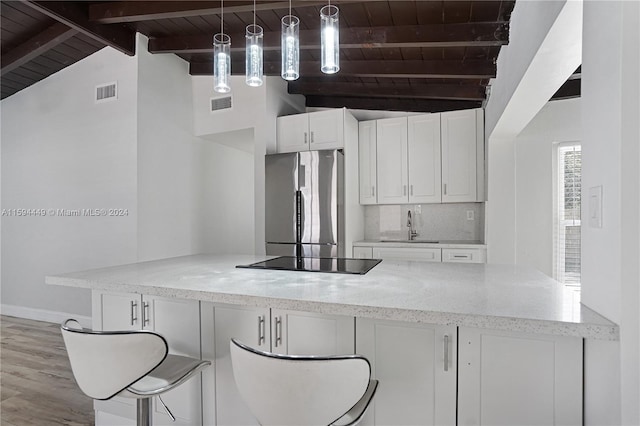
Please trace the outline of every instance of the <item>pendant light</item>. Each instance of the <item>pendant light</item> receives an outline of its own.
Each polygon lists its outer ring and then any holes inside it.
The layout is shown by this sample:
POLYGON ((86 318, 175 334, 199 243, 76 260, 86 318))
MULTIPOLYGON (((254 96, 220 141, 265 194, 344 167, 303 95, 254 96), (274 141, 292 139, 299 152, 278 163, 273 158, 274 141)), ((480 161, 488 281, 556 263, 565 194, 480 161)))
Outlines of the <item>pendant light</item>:
POLYGON ((230 50, 231 40, 230 36, 224 33, 224 22, 223 18, 224 10, 224 0, 221 0, 221 28, 220 33, 214 35, 213 41, 214 49, 214 91, 221 93, 227 93, 231 91, 230 83, 231 65, 230 50))
POLYGON ((328 5, 323 7, 320 11, 321 25, 321 72, 328 74, 333 74, 338 72, 340 68, 339 63, 339 10, 337 6, 331 5, 330 0, 328 5))
POLYGON ((263 28, 255 23, 256 12, 255 7, 255 0, 254 0, 253 23, 246 27, 246 84, 253 87, 257 87, 263 85, 263 28))
POLYGON ((291 14, 291 0, 289 2, 289 14, 283 17, 281 21, 281 52, 282 56, 281 67, 281 75, 284 80, 292 81, 299 78, 299 19, 291 14))

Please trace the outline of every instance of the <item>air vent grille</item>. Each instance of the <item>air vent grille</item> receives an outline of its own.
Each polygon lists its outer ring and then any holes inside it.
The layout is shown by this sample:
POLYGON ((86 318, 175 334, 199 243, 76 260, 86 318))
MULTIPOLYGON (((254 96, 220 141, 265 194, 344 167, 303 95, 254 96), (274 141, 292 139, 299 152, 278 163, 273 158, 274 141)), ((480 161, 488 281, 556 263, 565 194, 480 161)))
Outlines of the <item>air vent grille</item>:
POLYGON ((210 106, 211 108, 211 112, 220 111, 218 110, 228 109, 232 108, 232 97, 230 96, 226 96, 228 97, 211 98, 210 106))
POLYGON ((117 99, 117 82, 112 82, 114 83, 109 83, 97 86, 96 85, 95 99, 96 103, 98 103, 117 99))

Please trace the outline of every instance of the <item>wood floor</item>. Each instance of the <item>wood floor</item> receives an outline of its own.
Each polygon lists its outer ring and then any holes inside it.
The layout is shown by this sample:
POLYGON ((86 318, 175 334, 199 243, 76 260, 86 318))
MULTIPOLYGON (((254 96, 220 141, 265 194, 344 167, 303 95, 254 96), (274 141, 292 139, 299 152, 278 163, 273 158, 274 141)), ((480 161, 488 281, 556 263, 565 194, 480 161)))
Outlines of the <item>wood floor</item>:
POLYGON ((61 335, 57 324, 0 316, 1 349, 0 356, 0 425, 5 426, 29 426, 62 425, 69 426, 94 424, 93 401, 80 391, 73 378, 61 335))

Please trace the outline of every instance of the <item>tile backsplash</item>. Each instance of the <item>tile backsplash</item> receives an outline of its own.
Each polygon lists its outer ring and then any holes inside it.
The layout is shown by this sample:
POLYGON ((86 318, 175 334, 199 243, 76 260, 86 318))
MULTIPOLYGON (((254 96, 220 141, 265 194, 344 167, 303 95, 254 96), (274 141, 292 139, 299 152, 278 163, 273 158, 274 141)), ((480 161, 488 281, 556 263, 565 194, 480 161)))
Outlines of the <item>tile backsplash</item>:
POLYGON ((415 230, 419 233, 416 239, 423 240, 436 240, 473 241, 484 242, 484 203, 453 203, 449 204, 395 205, 365 206, 365 240, 394 239, 407 239, 407 212, 411 210, 415 230))

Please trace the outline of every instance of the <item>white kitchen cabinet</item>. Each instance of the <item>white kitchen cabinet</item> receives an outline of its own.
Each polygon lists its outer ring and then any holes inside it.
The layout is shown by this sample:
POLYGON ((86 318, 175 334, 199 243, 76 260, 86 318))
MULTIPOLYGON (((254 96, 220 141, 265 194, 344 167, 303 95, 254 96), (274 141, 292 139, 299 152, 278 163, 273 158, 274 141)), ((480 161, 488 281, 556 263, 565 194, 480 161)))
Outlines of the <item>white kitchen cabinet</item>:
POLYGON ((359 122, 359 140, 358 144, 359 164, 359 192, 360 204, 364 205, 373 204, 377 204, 377 134, 376 136, 377 128, 375 120, 359 122))
MULTIPOLYGON (((172 299, 145 295, 94 291, 92 295, 94 328, 98 330, 138 330, 142 329, 154 331, 164 336, 169 344, 169 353, 200 358, 200 315, 199 302, 195 300, 172 299)), ((171 420, 157 400, 153 399, 154 425, 193 425, 202 424, 202 410, 200 394, 201 382, 200 374, 195 376, 175 389, 161 396, 176 418, 175 424, 171 420)), ((135 423, 135 399, 117 397, 107 401, 96 401, 94 405, 96 412, 96 426, 109 425, 109 420, 101 420, 117 416, 127 418, 135 423)))
POLYGON ((456 388, 457 348, 456 327, 357 318, 356 323, 356 352, 366 357, 371 363, 373 377, 379 380, 380 384, 376 394, 361 424, 366 425, 456 425, 456 388))
POLYGON ((442 202, 441 181, 441 173, 440 114, 426 114, 407 117, 408 134, 408 180, 409 186, 408 203, 438 203, 442 202))
POLYGON ((262 308, 221 305, 203 304, 203 324, 212 322, 213 328, 203 327, 203 358, 215 361, 215 374, 208 373, 204 376, 203 391, 203 399, 216 402, 204 405, 204 424, 231 425, 256 425, 256 421, 238 394, 233 376, 229 352, 229 343, 231 338, 235 338, 257 349, 284 354, 306 355, 311 354, 325 355, 348 354, 354 353, 355 332, 355 321, 353 317, 348 317, 262 308))
POLYGON ((408 154, 407 131, 407 117, 377 120, 377 179, 378 185, 377 204, 400 204, 408 202, 408 154))
POLYGON ((329 110, 278 117, 276 125, 277 129, 277 152, 281 153, 311 150, 339 149, 344 147, 344 115, 347 112, 343 109, 334 109, 329 110))
POLYGON ((484 149, 483 114, 481 109, 474 109, 470 110, 454 111, 441 113, 441 140, 442 162, 442 202, 474 202, 483 200, 484 174, 484 149))
POLYGON ((354 246, 353 249, 353 258, 365 259, 369 259, 373 258, 373 248, 371 247, 354 246))
POLYGON ((459 332, 458 425, 582 425, 582 377, 583 341, 579 338, 460 327, 459 332))
POLYGON ((415 248, 393 247, 373 247, 372 254, 374 259, 393 260, 407 260, 431 262, 441 262, 441 248, 415 248))
POLYGON ((482 248, 442 248, 442 262, 451 263, 486 263, 486 249, 482 248))

